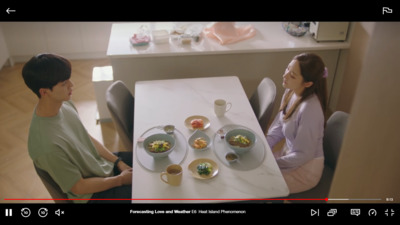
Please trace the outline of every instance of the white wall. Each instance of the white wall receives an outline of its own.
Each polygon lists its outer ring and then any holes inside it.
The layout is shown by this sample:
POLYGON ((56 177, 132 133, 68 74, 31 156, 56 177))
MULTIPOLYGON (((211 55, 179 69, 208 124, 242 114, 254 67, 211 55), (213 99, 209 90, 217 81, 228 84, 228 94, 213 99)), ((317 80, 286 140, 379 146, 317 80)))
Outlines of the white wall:
POLYGON ((106 58, 107 47, 110 35, 112 22, 4 22, 0 24, 2 26, 5 39, 11 56, 15 62, 23 62, 28 60, 34 55, 45 52, 60 54, 70 59, 106 58))
POLYGON ((377 22, 374 27, 369 40, 369 45, 363 62, 357 89, 355 95, 348 124, 330 193, 329 198, 359 198, 363 199, 380 198, 386 203, 386 198, 392 198, 394 202, 400 202, 400 128, 400 93, 399 89, 400 81, 399 73, 400 69, 400 23, 389 23, 377 22))
POLYGON ((330 102, 331 109, 334 109, 347 112, 350 112, 358 84, 361 72, 362 72, 362 67, 369 44, 370 38, 372 36, 374 27, 377 22, 353 22, 353 36, 351 40, 351 45, 347 55, 346 64, 345 68, 343 73, 337 73, 342 74, 341 79, 335 79, 335 99, 331 99, 331 104, 330 102))
POLYGON ((0 70, 2 67, 6 62, 9 58, 9 53, 5 40, 2 27, 0 23, 0 70))

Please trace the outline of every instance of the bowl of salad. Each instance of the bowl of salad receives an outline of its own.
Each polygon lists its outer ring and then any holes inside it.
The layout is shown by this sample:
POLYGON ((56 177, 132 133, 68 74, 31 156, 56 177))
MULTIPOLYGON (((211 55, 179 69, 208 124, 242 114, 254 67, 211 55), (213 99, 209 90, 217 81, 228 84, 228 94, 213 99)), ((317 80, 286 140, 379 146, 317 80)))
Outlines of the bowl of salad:
POLYGON ((160 134, 154 134, 146 138, 143 143, 144 149, 145 149, 147 153, 155 158, 160 158, 167 157, 173 150, 175 146, 175 139, 170 135, 162 133, 158 133, 160 134))
POLYGON ((245 129, 240 128, 236 129, 233 129, 227 132, 224 139, 227 145, 238 154, 242 154, 250 150, 254 145, 256 141, 256 137, 255 135, 252 131, 245 129))

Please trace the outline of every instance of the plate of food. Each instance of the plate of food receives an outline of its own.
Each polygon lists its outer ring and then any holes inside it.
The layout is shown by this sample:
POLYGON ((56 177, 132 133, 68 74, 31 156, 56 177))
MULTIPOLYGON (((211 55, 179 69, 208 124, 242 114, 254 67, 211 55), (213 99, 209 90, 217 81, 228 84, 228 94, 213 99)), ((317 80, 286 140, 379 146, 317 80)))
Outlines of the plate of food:
POLYGON ((211 139, 209 138, 207 134, 200 130, 195 130, 191 136, 189 138, 188 143, 192 148, 193 149, 197 151, 201 151, 206 150, 210 147, 211 143, 211 139))
POLYGON ((186 157, 188 151, 187 144, 187 140, 185 136, 178 129, 174 128, 172 136, 165 133, 172 130, 166 129, 164 124, 160 126, 156 126, 149 129, 144 132, 140 136, 137 140, 136 148, 134 152, 136 157, 134 157, 143 168, 153 172, 163 172, 168 165, 173 164, 181 164, 186 157), (153 154, 149 151, 145 149, 151 147, 154 149, 157 149, 163 151, 166 146, 168 149, 168 143, 164 143, 169 141, 170 152, 165 153, 159 152, 153 154), (147 138, 146 144, 144 143, 147 138), (164 156, 161 154, 166 154, 164 156))
POLYGON ((241 125, 235 124, 229 124, 224 126, 217 130, 212 140, 213 148, 214 152, 221 163, 222 163, 230 168, 239 170, 246 171, 254 169, 258 167, 263 163, 266 156, 266 146, 262 140, 262 138, 249 128, 241 125), (237 142, 244 142, 239 144, 234 143, 232 146, 229 142, 229 140, 237 142), (234 137, 233 140, 230 138, 234 137))
POLYGON ((217 163, 210 159, 205 158, 201 158, 193 161, 188 165, 188 168, 191 173, 192 176, 198 179, 209 179, 216 176, 218 173, 218 167, 217 163))
POLYGON ((154 157, 155 158, 160 158, 168 156, 173 150, 175 146, 175 139, 171 136, 167 134, 159 133, 158 134, 154 134, 146 138, 143 143, 144 148, 148 154, 154 157))
POLYGON ((203 116, 197 115, 196 115, 188 117, 185 121, 185 125, 188 129, 193 130, 199 129, 200 130, 204 130, 210 127, 210 122, 208 118, 203 116))
POLYGON ((233 150, 237 153, 240 154, 245 153, 251 150, 251 149, 254 145, 256 141, 256 137, 254 133, 251 131, 247 129, 240 128, 236 128, 229 131, 225 134, 225 140, 227 145, 233 150))

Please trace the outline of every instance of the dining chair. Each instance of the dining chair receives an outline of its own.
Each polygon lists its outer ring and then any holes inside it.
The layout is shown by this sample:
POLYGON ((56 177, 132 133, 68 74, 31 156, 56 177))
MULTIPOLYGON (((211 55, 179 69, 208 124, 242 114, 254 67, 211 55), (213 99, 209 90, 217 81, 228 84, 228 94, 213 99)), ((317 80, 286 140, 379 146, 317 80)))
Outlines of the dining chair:
POLYGON ((124 146, 128 151, 133 151, 133 132, 134 102, 134 98, 133 96, 127 87, 123 82, 118 80, 112 83, 108 88, 106 92, 106 102, 118 134, 121 139, 124 146))
POLYGON ((276 93, 276 87, 274 82, 270 78, 266 77, 260 82, 255 92, 252 95, 249 100, 252 108, 256 116, 261 127, 263 132, 266 132, 267 127, 273 111, 275 101, 276 93))
MULTIPOLYGON (((289 200, 290 202, 297 203, 303 203, 307 202, 309 203, 311 202, 305 199, 324 199, 328 198, 328 196, 334 173, 336 166, 337 160, 339 156, 341 147, 347 124, 348 120, 349 114, 341 111, 336 111, 331 115, 327 121, 325 131, 324 130, 323 146, 325 162, 323 173, 318 185, 308 191, 292 194, 285 198, 288 199, 300 199, 298 200, 289 200)), ((315 200, 312 202, 327 202, 324 200, 315 200)))
POLYGON ((34 164, 34 167, 36 171, 42 182, 51 196, 55 203, 72 203, 72 201, 70 200, 65 200, 68 199, 67 195, 65 194, 59 186, 46 171, 39 168, 34 164))

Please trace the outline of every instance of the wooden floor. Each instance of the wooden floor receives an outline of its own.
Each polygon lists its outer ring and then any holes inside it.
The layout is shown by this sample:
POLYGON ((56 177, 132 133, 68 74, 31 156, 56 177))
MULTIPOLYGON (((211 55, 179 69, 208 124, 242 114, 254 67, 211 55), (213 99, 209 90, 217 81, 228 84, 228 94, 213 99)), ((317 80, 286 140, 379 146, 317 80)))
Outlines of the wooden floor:
MULTIPOLYGON (((7 199, 49 199, 51 198, 35 171, 27 150, 27 141, 29 128, 33 110, 37 102, 37 98, 30 89, 28 89, 23 80, 21 73, 23 64, 16 64, 11 67, 4 67, 0 72, 0 183, 0 203, 51 203, 54 201, 44 200, 4 200, 7 199)), ((94 90, 92 83, 92 73, 93 67, 110 65, 109 59, 99 59, 97 60, 71 60, 72 66, 72 75, 71 79, 74 84, 72 100, 76 105, 82 121, 89 133, 103 144, 111 151, 124 151, 122 143, 121 143, 112 123, 97 123, 96 119, 97 107, 94 90)))

